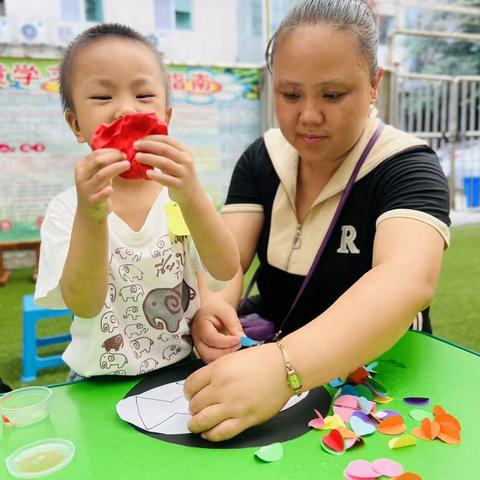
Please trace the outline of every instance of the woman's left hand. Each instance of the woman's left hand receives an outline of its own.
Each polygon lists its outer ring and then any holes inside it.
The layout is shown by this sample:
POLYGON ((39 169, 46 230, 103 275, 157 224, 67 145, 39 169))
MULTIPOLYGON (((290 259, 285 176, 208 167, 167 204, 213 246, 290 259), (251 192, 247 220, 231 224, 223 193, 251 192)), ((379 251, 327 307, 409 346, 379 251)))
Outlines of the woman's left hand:
POLYGON ((293 394, 286 382, 286 371, 280 350, 274 343, 253 347, 229 354, 198 370, 187 378, 184 389, 185 395, 190 404, 191 419, 187 427, 194 433, 202 433, 202 437, 211 441, 223 441, 231 438, 252 426, 264 422, 278 413, 293 394))

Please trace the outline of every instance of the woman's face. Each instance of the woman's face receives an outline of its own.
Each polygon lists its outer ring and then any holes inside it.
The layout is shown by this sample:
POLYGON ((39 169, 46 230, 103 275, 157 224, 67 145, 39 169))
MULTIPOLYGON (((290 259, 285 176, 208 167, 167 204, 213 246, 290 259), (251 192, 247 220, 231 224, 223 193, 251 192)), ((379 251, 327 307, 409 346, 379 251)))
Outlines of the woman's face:
POLYGON ((353 33, 340 31, 329 25, 299 27, 284 35, 277 44, 273 64, 274 99, 277 118, 283 135, 287 140, 299 153, 300 158, 308 162, 332 162, 337 163, 343 160, 359 138, 365 127, 380 75, 373 86, 365 57, 361 54, 357 38, 353 33))

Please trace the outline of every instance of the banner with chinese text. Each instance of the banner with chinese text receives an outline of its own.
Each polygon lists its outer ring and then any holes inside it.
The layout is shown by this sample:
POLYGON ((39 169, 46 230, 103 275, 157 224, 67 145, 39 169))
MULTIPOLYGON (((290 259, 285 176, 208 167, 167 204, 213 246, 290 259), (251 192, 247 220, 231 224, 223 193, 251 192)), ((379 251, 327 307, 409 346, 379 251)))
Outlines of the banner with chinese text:
MULTIPOLYGON (((75 163, 89 152, 88 146, 78 144, 64 120, 58 93, 58 60, 0 58, 0 242, 39 239, 39 227, 49 201, 54 195, 73 185, 73 171, 75 163)), ((260 134, 260 71, 256 69, 209 67, 190 67, 173 65, 168 67, 172 87, 173 113, 169 131, 171 135, 179 140, 192 150, 200 180, 217 205, 223 203, 234 164, 244 149, 260 134)))

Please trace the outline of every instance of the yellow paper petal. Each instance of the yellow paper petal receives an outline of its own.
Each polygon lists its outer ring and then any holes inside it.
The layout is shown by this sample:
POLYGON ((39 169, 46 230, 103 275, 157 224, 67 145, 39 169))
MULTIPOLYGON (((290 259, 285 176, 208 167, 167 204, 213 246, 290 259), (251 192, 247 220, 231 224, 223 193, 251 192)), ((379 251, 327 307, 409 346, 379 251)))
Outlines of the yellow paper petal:
POLYGON ((406 435, 399 437, 392 438, 388 443, 388 444, 391 450, 392 449, 400 448, 417 444, 417 440, 414 436, 410 434, 406 434, 406 435))
POLYGON ((165 206, 168 218, 168 231, 177 236, 182 236, 191 235, 188 228, 183 217, 181 210, 177 203, 170 200, 165 206))
POLYGON ((388 396, 386 397, 379 397, 375 396, 374 399, 374 401, 381 404, 385 404, 390 402, 394 399, 393 398, 388 396))

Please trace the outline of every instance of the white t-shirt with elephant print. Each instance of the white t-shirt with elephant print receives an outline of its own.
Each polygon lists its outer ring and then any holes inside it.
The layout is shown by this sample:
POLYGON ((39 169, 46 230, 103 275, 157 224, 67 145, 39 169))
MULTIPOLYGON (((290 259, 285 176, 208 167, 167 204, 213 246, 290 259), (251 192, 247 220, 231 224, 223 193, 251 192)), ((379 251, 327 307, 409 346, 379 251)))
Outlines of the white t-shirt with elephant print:
MULTIPOLYGON (((107 297, 100 313, 92 318, 75 317, 71 327, 72 340, 63 355, 63 359, 76 373, 85 376, 112 374, 119 375, 138 375, 176 362, 189 355, 192 349, 189 324, 200 305, 195 271, 203 269, 196 250, 190 237, 175 238, 168 233, 165 206, 169 199, 167 189, 163 189, 153 205, 141 230, 137 232, 132 230, 114 212, 108 216, 109 236, 109 285, 107 297)), ((59 283, 68 251, 77 201, 75 188, 73 187, 53 198, 48 207, 41 231, 41 250, 39 270, 35 294, 35 304, 57 310, 67 308, 61 294, 59 283)))

